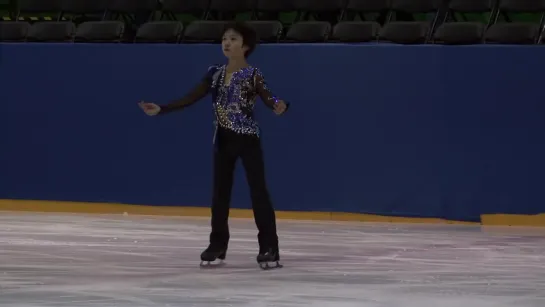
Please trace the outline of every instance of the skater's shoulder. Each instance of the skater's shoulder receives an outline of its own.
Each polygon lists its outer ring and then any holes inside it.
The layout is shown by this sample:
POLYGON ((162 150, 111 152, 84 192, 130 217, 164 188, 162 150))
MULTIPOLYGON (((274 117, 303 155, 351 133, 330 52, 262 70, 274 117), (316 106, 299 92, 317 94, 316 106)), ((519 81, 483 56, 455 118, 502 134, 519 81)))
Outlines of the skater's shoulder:
POLYGON ((214 73, 221 69, 224 66, 220 64, 214 64, 208 67, 208 73, 214 73))
POLYGON ((263 73, 261 69, 259 68, 260 67, 252 66, 247 67, 251 70, 253 74, 251 75, 256 76, 263 77, 263 73))
POLYGON ((215 64, 210 66, 209 65, 206 75, 206 77, 209 81, 217 79, 221 72, 222 68, 224 65, 215 64))

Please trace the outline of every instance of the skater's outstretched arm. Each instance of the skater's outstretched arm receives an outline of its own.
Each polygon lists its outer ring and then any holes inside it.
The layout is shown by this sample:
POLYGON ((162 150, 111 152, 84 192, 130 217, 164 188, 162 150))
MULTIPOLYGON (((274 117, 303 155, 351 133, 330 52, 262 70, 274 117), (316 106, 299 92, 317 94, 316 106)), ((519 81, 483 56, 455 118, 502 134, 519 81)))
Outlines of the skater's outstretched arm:
POLYGON ((209 68, 207 73, 197 85, 185 96, 166 105, 161 105, 161 110, 158 114, 164 114, 183 109, 194 104, 209 94, 212 82, 213 75, 215 74, 218 68, 217 66, 213 66, 209 68))
POLYGON ((272 92, 269 88, 260 70, 256 69, 254 73, 254 82, 257 93, 266 105, 273 110, 274 110, 277 115, 280 115, 287 111, 289 104, 280 99, 275 95, 272 92))
POLYGON ((197 102, 206 96, 209 92, 210 84, 205 80, 201 80, 201 82, 190 91, 187 95, 182 98, 165 105, 161 105, 161 110, 158 114, 164 114, 168 113, 185 108, 197 102))

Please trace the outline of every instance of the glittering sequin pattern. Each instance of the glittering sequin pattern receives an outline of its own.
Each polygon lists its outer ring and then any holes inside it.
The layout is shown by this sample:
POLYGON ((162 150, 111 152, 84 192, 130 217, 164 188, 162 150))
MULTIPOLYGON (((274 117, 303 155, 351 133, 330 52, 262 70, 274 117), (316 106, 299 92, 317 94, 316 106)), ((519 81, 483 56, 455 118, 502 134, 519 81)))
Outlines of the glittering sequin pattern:
POLYGON ((208 94, 212 94, 213 105, 215 116, 215 126, 225 128, 240 134, 260 136, 260 131, 259 126, 254 117, 254 109, 258 95, 267 107, 272 109, 279 100, 271 91, 268 87, 260 70, 250 66, 233 72, 228 83, 226 81, 226 65, 215 65, 210 67, 204 77, 198 85, 184 97, 169 104, 160 106, 161 110, 159 114, 166 114, 174 111, 183 109, 195 103, 203 98, 208 94))
POLYGON ((259 136, 260 132, 259 126, 254 116, 254 109, 258 95, 268 107, 273 108, 278 99, 270 91, 260 70, 253 67, 249 67, 243 68, 233 73, 227 85, 226 81, 226 66, 212 66, 209 71, 210 77, 213 106, 215 114, 215 124, 240 134, 247 134, 259 136))

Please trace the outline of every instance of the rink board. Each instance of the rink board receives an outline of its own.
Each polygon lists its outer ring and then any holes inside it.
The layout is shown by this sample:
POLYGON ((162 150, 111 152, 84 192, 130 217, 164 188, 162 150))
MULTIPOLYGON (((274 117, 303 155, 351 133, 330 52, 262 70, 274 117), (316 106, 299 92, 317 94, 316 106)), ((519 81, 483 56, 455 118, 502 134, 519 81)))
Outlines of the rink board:
MULTIPOLYGON (((260 103, 257 112, 262 128, 268 181, 275 206, 283 217, 331 219, 456 221, 469 223, 543 225, 545 173, 545 93, 542 89, 542 73, 545 69, 543 47, 491 46, 416 46, 311 44, 276 45, 259 46, 251 61, 261 68, 271 88, 279 96, 291 102, 290 113, 278 118, 260 103)), ((10 202, 3 208, 73 211, 109 211, 110 206, 96 203, 137 205, 134 210, 195 215, 207 215, 211 192, 213 120, 209 98, 182 112, 159 118, 145 117, 135 104, 142 99, 163 103, 182 96, 205 74, 209 65, 223 61, 219 46, 211 45, 1 44, 0 49, 0 131, 6 132, 0 138, 0 199, 54 201, 32 205, 10 202)), ((243 169, 238 166, 233 194, 234 214, 249 216, 250 200, 243 169)))
MULTIPOLYGON (((210 217, 210 209, 201 207, 147 206, 109 203, 90 203, 66 202, 15 200, 0 200, 0 211, 56 212, 71 213, 113 214, 148 215, 210 217)), ((337 212, 321 212, 277 211, 277 218, 281 219, 300 220, 333 221, 373 222, 388 223, 415 223, 480 225, 487 226, 514 226, 537 227, 545 227, 545 214, 531 215, 516 215, 496 214, 482 215, 480 223, 456 221, 434 218, 413 218, 337 212)), ((230 218, 254 218, 251 209, 231 209, 230 218)))

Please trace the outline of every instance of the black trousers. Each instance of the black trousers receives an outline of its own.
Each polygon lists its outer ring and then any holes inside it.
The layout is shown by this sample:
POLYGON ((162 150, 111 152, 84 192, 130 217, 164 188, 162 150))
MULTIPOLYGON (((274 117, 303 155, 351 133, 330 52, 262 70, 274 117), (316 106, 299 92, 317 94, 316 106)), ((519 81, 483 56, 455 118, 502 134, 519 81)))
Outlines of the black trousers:
POLYGON ((276 227, 276 217, 266 184, 262 147, 260 139, 256 136, 242 135, 219 127, 216 138, 216 150, 214 156, 214 169, 212 211, 210 244, 223 248, 227 248, 230 236, 229 232, 228 221, 235 166, 239 156, 245 170, 250 190, 254 218, 258 229, 258 239, 260 251, 265 251, 269 248, 278 249, 278 239, 276 227))

